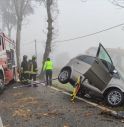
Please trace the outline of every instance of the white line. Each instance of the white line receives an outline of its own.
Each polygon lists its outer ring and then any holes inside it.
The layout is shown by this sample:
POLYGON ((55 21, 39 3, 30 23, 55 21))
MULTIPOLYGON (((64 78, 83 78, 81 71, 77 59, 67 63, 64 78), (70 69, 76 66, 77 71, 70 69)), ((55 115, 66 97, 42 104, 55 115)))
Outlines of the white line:
MULTIPOLYGON (((102 110, 104 110, 110 112, 111 112, 112 115, 117 116, 117 112, 108 108, 97 104, 93 102, 91 102, 82 98, 76 96, 76 98, 89 104, 102 110)), ((60 91, 65 94, 70 96, 72 94, 69 93, 54 87, 49 87, 52 89, 58 91, 60 91)))
POLYGON ((0 118, 0 127, 3 127, 3 125, 1 117, 0 118))

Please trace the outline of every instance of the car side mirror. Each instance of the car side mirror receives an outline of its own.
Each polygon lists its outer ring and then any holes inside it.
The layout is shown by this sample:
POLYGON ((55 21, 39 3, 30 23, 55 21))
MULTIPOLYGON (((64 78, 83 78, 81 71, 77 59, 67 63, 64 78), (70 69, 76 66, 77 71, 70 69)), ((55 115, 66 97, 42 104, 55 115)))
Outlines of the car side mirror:
POLYGON ((113 71, 115 71, 115 67, 113 66, 112 65, 109 72, 112 74, 116 73, 113 71))
POLYGON ((115 74, 117 74, 117 70, 114 69, 113 72, 115 74))

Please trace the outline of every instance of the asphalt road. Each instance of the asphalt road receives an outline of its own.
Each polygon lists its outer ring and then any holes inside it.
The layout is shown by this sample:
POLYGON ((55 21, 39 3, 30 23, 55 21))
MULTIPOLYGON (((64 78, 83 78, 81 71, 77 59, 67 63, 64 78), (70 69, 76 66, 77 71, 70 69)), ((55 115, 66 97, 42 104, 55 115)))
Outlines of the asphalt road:
POLYGON ((0 96, 0 116, 1 116, 4 127, 123 127, 124 125, 121 121, 121 120, 116 119, 113 117, 105 115, 101 115, 101 111, 97 108, 78 100, 76 100, 73 104, 70 100, 70 96, 66 95, 59 91, 56 91, 48 87, 42 86, 36 87, 38 88, 28 87, 30 88, 26 87, 21 88, 13 89, 13 86, 11 86, 1 95, 0 96))

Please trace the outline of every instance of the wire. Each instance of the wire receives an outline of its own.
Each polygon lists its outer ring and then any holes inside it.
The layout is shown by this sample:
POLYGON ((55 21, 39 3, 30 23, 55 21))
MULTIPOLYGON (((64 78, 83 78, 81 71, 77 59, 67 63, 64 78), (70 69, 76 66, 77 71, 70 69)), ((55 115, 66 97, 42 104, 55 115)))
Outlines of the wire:
MULTIPOLYGON (((31 41, 27 43, 22 43, 22 45, 27 45, 35 43, 35 41, 31 41)), ((37 41, 37 43, 41 43, 43 41, 37 41)))
POLYGON ((93 33, 81 36, 73 38, 62 40, 54 41, 55 43, 58 42, 64 42, 71 41, 83 38, 95 35, 103 32, 108 31, 110 30, 121 26, 124 25, 124 23, 121 24, 107 28, 93 33))

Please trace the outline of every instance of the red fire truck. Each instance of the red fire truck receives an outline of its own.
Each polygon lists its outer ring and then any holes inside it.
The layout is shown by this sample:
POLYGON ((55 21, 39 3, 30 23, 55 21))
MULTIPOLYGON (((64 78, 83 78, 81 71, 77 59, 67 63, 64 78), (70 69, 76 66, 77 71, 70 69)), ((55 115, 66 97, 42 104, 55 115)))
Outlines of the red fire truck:
POLYGON ((2 90, 5 86, 7 84, 11 81, 14 80, 15 76, 16 62, 16 56, 15 49, 15 45, 14 41, 13 41, 7 37, 4 33, 0 33, 0 90, 2 90))

